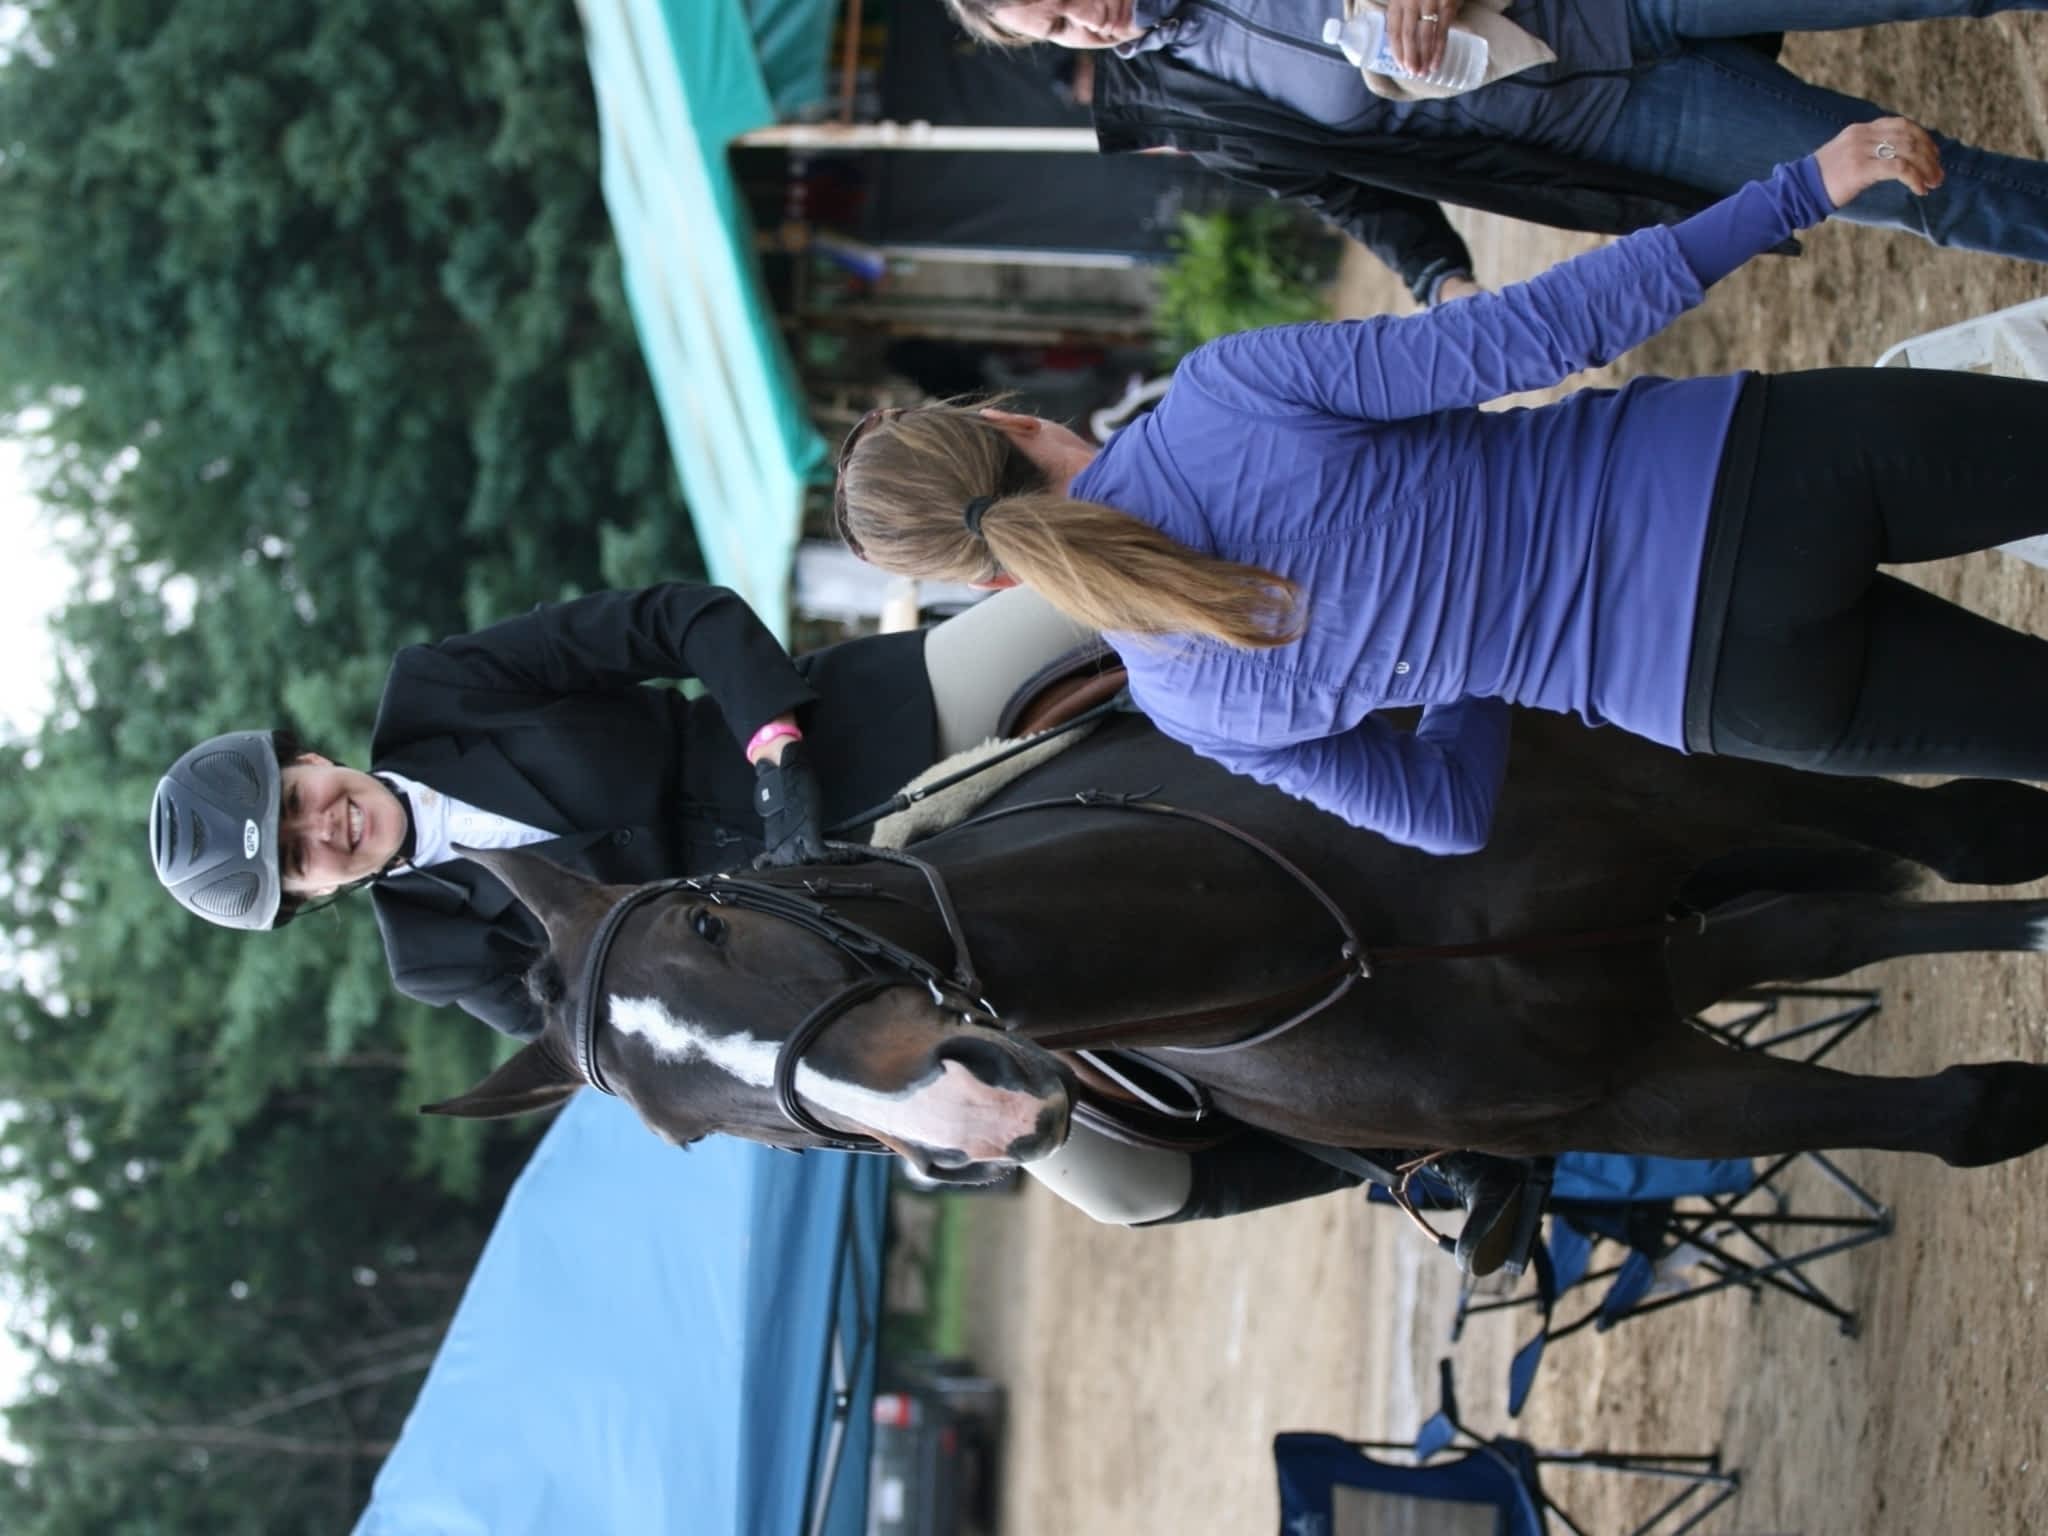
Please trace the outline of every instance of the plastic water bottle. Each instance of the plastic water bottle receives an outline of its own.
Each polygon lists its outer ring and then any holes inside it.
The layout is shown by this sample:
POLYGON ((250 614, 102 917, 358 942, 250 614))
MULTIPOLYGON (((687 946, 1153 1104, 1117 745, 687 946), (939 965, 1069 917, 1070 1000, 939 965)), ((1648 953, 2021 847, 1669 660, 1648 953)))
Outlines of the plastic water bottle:
POLYGON ((1488 61, 1488 44, 1482 36, 1452 28, 1447 30, 1444 53, 1436 69, 1425 75, 1417 75, 1399 65, 1387 41, 1384 12, 1368 6, 1349 18, 1331 18, 1325 22, 1322 41, 1339 49, 1353 66, 1375 73, 1459 91, 1469 90, 1483 81, 1488 61))

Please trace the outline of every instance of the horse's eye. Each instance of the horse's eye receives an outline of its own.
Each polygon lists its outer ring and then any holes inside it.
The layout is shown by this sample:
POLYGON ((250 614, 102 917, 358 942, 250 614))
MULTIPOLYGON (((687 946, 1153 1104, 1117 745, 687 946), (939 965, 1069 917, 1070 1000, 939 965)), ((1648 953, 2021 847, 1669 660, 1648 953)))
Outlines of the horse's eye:
POLYGON ((725 922, 707 908, 700 908, 692 914, 690 921, 692 929, 699 938, 709 943, 716 944, 724 940, 727 930, 725 922))

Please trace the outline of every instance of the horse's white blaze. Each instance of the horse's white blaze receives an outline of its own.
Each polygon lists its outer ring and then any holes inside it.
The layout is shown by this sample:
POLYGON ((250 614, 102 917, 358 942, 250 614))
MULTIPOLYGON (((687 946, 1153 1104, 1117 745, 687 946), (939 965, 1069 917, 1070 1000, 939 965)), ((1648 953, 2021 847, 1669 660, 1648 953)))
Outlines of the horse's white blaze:
MULTIPOLYGON (((956 1062, 945 1063, 938 1079, 894 1094, 835 1079, 800 1061, 795 1087, 810 1107, 893 1140, 933 1150, 959 1150, 977 1162, 1000 1158, 1008 1147, 1037 1128, 1042 1105, 1033 1095, 989 1087, 956 1062)), ((614 1029, 642 1040, 662 1062, 680 1065, 699 1060, 751 1088, 771 1089, 779 1044, 741 1032, 714 1034, 688 1018, 676 1015, 659 998, 610 996, 608 1020, 614 1029)))

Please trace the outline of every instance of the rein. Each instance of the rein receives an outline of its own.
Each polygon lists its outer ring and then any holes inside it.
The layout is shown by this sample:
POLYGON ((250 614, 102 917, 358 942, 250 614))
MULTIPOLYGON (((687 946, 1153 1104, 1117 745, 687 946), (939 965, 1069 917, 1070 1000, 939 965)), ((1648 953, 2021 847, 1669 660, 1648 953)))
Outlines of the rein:
MULTIPOLYGON (((1200 1120, 1209 1110, 1206 1090, 1182 1073, 1153 1060, 1120 1057, 1138 1047, 1194 1057, 1247 1050, 1278 1038, 1319 1016, 1385 967, 1428 961, 1585 951, 1662 940, 1676 926, 1669 917, 1621 927, 1450 944, 1367 948, 1343 909, 1311 876, 1269 843, 1217 816, 1148 799, 1149 792, 1115 794, 1091 790, 991 810, 956 824, 955 832, 1028 812, 1080 808, 1169 817, 1200 824, 1228 836, 1279 869, 1321 906, 1341 936, 1335 959, 1316 975, 1265 996, 1212 1009, 1087 1026, 1030 1037, 1045 1050, 1075 1053, 1146 1107, 1173 1120, 1200 1120), (1221 1030, 1284 1009, 1283 1019, 1217 1043, 1171 1045, 1172 1038, 1221 1030), (1158 1078, 1187 1098, 1188 1105, 1171 1103, 1147 1079, 1158 1078)), ((810 1011, 780 1046, 772 1074, 778 1109, 796 1127, 841 1151, 888 1152, 873 1137, 849 1137, 823 1123, 802 1103, 794 1081, 803 1054, 832 1022, 855 1007, 897 987, 924 987, 939 1008, 957 1002, 963 1018, 1002 1019, 984 997, 964 929, 941 870, 905 851, 833 843, 833 851, 916 869, 923 876, 954 953, 950 970, 842 915, 820 896, 884 894, 869 886, 812 876, 799 889, 730 873, 676 878, 638 887, 608 909, 594 933, 583 963, 569 1039, 576 1066, 590 1085, 615 1096, 598 1065, 596 1049, 605 963, 627 917, 651 900, 678 893, 780 919, 825 940, 860 964, 863 974, 810 1011)))

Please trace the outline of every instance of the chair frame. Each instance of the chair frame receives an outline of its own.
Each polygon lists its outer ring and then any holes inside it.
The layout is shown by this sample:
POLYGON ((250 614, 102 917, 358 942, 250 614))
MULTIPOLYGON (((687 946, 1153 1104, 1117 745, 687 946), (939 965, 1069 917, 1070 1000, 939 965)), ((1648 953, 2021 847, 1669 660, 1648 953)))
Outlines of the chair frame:
POLYGON ((1480 1454, 1490 1457, 1514 1474, 1546 1523, 1553 1517, 1575 1536, 1588 1536, 1584 1529, 1543 1486, 1542 1472, 1547 1467, 1578 1468, 1677 1482, 1682 1485, 1646 1519, 1630 1529, 1626 1536, 1684 1536, 1737 1495, 1741 1485, 1740 1470, 1722 1467, 1718 1452, 1704 1455, 1639 1452, 1543 1450, 1512 1436, 1483 1437, 1464 1423, 1458 1412, 1451 1361, 1439 1362, 1442 1407, 1412 1442, 1348 1439, 1342 1441, 1361 1453, 1407 1452, 1415 1467, 1428 1468, 1442 1456, 1480 1454))
MULTIPOLYGON (((1626 1536, 1684 1536, 1740 1492, 1740 1472, 1722 1468, 1718 1455, 1666 1455, 1651 1453, 1547 1451, 1530 1447, 1536 1467, 1576 1467, 1678 1481, 1685 1485, 1644 1521, 1630 1529, 1626 1536), (1660 1524, 1685 1510, 1683 1522, 1664 1530, 1660 1524), (1707 1499, 1686 1512, 1686 1506, 1710 1489, 1707 1499)), ((1530 1491, 1545 1519, 1554 1518, 1575 1536, 1587 1536, 1587 1532, 1538 1481, 1530 1491)), ((1461 1438, 1448 1450, 1499 1455, 1492 1441, 1483 1440, 1461 1425, 1457 1425, 1461 1438)), ((1360 1451, 1413 1451, 1413 1445, 1405 1442, 1348 1441, 1360 1451)), ((1430 1460, 1417 1459, 1416 1466, 1430 1466, 1430 1460)))

